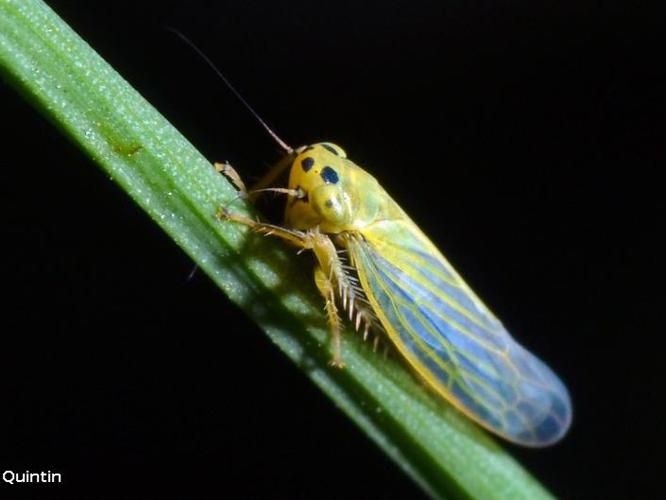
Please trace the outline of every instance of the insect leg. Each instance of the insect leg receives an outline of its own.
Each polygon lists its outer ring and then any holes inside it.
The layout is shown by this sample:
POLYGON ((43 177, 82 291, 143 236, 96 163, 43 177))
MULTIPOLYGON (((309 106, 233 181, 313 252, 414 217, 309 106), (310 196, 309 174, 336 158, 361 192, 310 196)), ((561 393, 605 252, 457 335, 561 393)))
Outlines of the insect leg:
POLYGON ((335 301, 336 291, 341 295, 343 308, 350 307, 351 298, 348 292, 348 280, 344 270, 343 263, 340 259, 337 249, 328 235, 322 233, 317 229, 308 231, 308 236, 311 241, 311 247, 318 261, 318 266, 315 272, 315 282, 326 302, 326 310, 331 331, 333 346, 333 358, 330 364, 340 368, 344 366, 341 351, 341 331, 340 322, 335 301))
MULTIPOLYGON (((252 191, 263 189, 267 187, 276 185, 276 181, 284 172, 290 168, 294 158, 292 155, 286 155, 277 163, 260 179, 252 185, 252 191)), ((253 199, 252 194, 249 198, 253 199)))
POLYGON ((218 218, 235 222, 248 226, 253 231, 262 234, 275 236, 288 241, 301 249, 312 249, 312 239, 309 235, 309 232, 304 232, 266 223, 262 223, 241 215, 230 212, 227 208, 221 207, 216 214, 218 218))
POLYGON ((341 355, 341 334, 340 319, 335 302, 335 287, 331 278, 325 273, 320 265, 317 265, 315 269, 315 282, 320 292, 325 300, 325 310, 327 315, 332 337, 333 347, 333 358, 330 362, 331 365, 340 368, 344 367, 341 355))
POLYGON ((247 198, 248 193, 245 185, 240 176, 234 168, 227 162, 222 163, 216 162, 214 166, 217 172, 221 173, 229 179, 239 192, 242 198, 247 198))
POLYGON ((261 191, 267 187, 275 185, 277 180, 291 165, 293 158, 291 155, 287 155, 270 169, 261 179, 252 185, 252 189, 248 191, 245 184, 236 170, 227 162, 222 163, 216 162, 214 164, 215 169, 227 177, 238 190, 242 198, 248 198, 249 196, 250 201, 254 201, 257 195, 256 191, 261 191))
MULTIPOLYGON (((347 290, 348 280, 344 272, 343 264, 338 255, 337 250, 329 236, 316 230, 300 231, 279 226, 255 221, 244 216, 232 213, 222 207, 218 212, 218 217, 224 219, 247 225, 251 230, 261 234, 276 236, 291 243, 299 248, 313 250, 318 262, 315 272, 315 282, 325 301, 325 305, 332 337, 334 354, 330 364, 340 368, 344 366, 341 354, 341 331, 340 320, 335 302, 336 289, 347 290)), ((343 307, 345 304, 345 300, 352 301, 344 292, 343 297, 343 307)))

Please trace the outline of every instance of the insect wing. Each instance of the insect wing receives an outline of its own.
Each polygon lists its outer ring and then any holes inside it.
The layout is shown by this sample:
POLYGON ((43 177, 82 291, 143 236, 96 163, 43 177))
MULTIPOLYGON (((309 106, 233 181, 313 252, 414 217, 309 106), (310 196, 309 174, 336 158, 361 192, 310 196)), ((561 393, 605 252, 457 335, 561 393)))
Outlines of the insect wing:
POLYGON ((503 326, 481 302, 445 259, 410 221, 400 221, 393 232, 385 223, 379 231, 368 230, 348 241, 348 248, 364 289, 372 306, 392 341, 413 367, 434 389, 462 411, 483 426, 513 442, 528 446, 544 446, 559 440, 570 426, 571 406, 567 390, 559 379, 545 364, 515 341, 503 326))

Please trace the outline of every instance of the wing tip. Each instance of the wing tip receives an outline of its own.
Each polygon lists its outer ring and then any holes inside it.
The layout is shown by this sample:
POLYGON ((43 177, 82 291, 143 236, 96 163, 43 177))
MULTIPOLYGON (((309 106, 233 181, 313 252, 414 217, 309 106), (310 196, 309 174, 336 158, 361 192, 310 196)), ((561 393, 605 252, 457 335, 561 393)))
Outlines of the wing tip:
POLYGON ((561 386, 561 390, 554 394, 550 412, 534 427, 523 431, 514 435, 501 435, 513 443, 532 448, 541 448, 551 446, 562 440, 567 434, 571 426, 573 418, 573 413, 571 401, 569 395, 564 386, 561 386))

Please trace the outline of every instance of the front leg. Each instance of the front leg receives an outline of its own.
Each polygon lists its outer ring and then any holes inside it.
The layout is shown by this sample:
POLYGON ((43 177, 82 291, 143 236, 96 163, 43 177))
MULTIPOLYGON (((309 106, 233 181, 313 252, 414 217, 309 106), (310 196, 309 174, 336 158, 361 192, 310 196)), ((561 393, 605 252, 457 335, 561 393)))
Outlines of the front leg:
POLYGON ((253 185, 249 191, 237 171, 233 168, 229 162, 225 161, 224 163, 216 162, 214 164, 215 170, 229 179, 238 191, 241 198, 248 199, 253 203, 260 192, 269 190, 272 191, 270 187, 274 185, 276 180, 290 167, 293 160, 293 156, 287 155, 270 169, 262 178, 253 185))
POLYGON ((248 198, 248 192, 245 185, 237 171, 233 168, 229 162, 225 161, 224 163, 215 162, 214 167, 216 171, 222 174, 229 179, 239 192, 241 198, 248 198))

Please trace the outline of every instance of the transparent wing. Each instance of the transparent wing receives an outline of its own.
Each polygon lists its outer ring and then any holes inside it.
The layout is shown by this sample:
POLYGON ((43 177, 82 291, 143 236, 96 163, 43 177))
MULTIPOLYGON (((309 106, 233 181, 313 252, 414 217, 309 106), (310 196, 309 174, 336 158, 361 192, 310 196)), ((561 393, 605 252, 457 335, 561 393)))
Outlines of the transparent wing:
POLYGON ((387 222, 363 232, 363 236, 350 236, 347 245, 365 292, 390 339, 420 375, 436 390, 459 409, 485 427, 511 441, 528 446, 544 446, 561 439, 571 423, 571 405, 567 390, 559 379, 545 364, 515 341, 501 324, 469 288, 440 253, 408 219, 395 225, 387 222))

